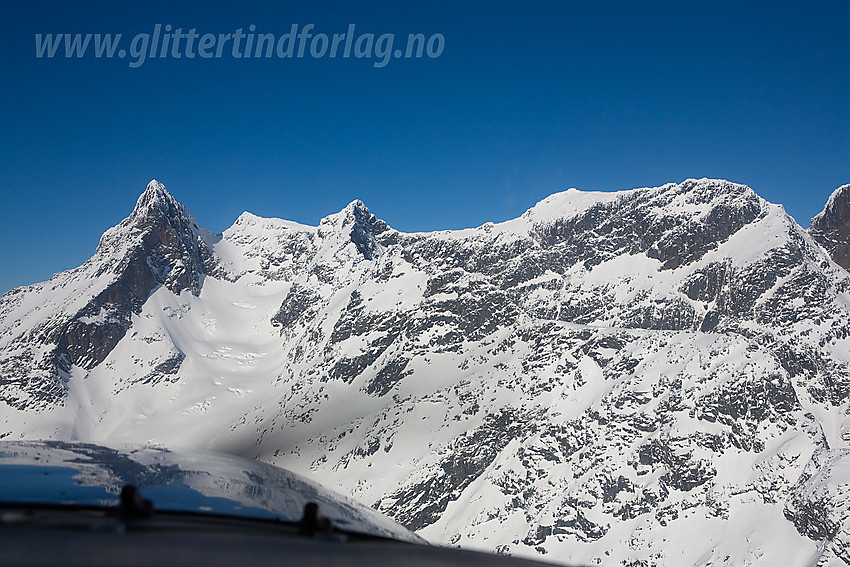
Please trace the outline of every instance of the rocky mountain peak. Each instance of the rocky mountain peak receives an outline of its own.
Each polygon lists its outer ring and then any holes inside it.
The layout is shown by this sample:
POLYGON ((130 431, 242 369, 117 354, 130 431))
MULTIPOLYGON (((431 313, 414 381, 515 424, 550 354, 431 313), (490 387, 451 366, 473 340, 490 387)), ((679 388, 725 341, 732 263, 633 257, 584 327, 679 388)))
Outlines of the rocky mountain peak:
POLYGON ((833 192, 823 210, 812 219, 809 232, 814 239, 827 250, 834 261, 846 269, 850 269, 850 183, 840 187, 833 192))
MULTIPOLYGON (((177 294, 186 288, 197 294, 200 288, 200 278, 204 271, 203 263, 210 255, 203 235, 212 236, 209 232, 201 229, 192 215, 166 188, 163 184, 154 178, 139 197, 131 214, 118 225, 105 233, 98 248, 102 256, 120 256, 121 260, 117 262, 119 272, 134 271, 135 265, 142 273, 135 273, 134 279, 148 282, 143 286, 148 292, 157 285, 163 284, 177 294)), ((138 298, 144 301, 145 295, 138 298)))
POLYGON ((353 214, 370 214, 368 207, 359 199, 355 199, 346 206, 344 210, 349 211, 353 214))
POLYGON ((145 190, 139 197, 135 210, 143 209, 152 206, 166 203, 175 205, 178 203, 168 191, 164 184, 153 178, 148 184, 145 190))
POLYGON ((358 224, 368 223, 369 219, 374 216, 363 202, 359 199, 355 199, 338 212, 327 216, 322 219, 320 224, 324 226, 331 226, 343 228, 358 224))
POLYGON ((367 260, 373 260, 379 252, 380 247, 375 237, 389 229, 387 223, 377 218, 367 207, 363 202, 357 199, 348 204, 342 211, 322 219, 320 226, 320 231, 325 228, 341 232, 347 235, 356 247, 358 252, 367 260))
POLYGON ((146 224, 155 219, 168 219, 179 222, 184 222, 196 230, 198 226, 194 218, 184 206, 166 189, 165 185, 153 178, 148 184, 145 190, 137 200, 135 208, 127 220, 139 223, 146 224))
MULTIPOLYGON (((68 287, 68 294, 81 296, 81 302, 68 302, 68 308, 46 315, 42 340, 46 347, 40 355, 39 366, 56 384, 62 384, 72 366, 90 369, 101 363, 125 335, 150 295, 161 285, 176 295, 187 290, 196 296, 200 291, 203 277, 212 261, 212 253, 206 242, 214 236, 198 226, 193 216, 170 194, 162 183, 152 180, 138 199, 133 212, 118 225, 108 230, 102 237, 95 256, 80 268, 76 278, 59 279, 58 287, 68 287), (72 292, 78 281, 90 281, 86 289, 72 292)), ((31 396, 31 400, 20 404, 42 403, 37 396, 31 396)))

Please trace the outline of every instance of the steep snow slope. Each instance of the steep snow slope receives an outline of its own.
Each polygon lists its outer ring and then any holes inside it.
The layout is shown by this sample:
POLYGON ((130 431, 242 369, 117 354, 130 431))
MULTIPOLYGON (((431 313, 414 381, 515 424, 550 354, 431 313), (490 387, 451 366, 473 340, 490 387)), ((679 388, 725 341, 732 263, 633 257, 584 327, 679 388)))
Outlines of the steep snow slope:
POLYGON ((9 436, 141 442, 221 450, 284 465, 378 508, 434 541, 582 563, 624 565, 809 564, 848 561, 845 535, 847 476, 842 473, 850 435, 847 413, 850 384, 850 277, 782 210, 743 186, 716 180, 692 181, 610 194, 569 191, 551 196, 515 220, 458 231, 406 234, 393 230, 357 201, 313 227, 245 214, 218 238, 202 230, 159 184, 152 181, 132 216, 106 234, 95 257, 84 266, 0 299, 3 432, 9 436), (145 296, 114 284, 151 265, 145 296), (76 325, 89 330, 72 336, 108 338, 73 350, 61 346, 76 325))

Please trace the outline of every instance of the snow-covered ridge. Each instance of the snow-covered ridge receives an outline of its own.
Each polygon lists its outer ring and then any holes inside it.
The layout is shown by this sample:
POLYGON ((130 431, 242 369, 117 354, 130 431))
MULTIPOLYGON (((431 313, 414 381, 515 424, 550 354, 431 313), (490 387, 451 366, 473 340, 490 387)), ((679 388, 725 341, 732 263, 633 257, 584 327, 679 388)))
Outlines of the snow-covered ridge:
POLYGON ((260 217, 249 212, 245 211, 236 219, 235 224, 226 230, 233 232, 236 227, 257 227, 258 231, 266 230, 287 229, 295 231, 308 232, 314 232, 316 227, 282 219, 260 217))

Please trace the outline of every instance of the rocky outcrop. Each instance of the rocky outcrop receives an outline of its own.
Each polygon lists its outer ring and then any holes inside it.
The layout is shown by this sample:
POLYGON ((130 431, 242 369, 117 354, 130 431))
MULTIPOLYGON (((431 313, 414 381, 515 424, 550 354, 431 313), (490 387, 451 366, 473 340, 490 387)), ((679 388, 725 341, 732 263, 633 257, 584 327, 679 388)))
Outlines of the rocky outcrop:
POLYGON ((785 506, 785 515, 795 526, 800 533, 816 541, 824 541, 827 545, 827 557, 834 556, 850 566, 850 450, 822 451, 811 461, 791 492, 785 506))

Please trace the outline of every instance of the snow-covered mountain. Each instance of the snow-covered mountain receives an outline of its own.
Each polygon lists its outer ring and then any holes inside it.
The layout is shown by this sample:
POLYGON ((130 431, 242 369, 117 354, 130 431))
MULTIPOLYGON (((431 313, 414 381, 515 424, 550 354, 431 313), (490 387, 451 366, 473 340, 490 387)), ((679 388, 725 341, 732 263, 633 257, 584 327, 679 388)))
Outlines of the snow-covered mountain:
POLYGON ((206 232, 158 181, 150 183, 130 217, 104 235, 94 257, 81 267, 0 297, 0 435, 11 437, 148 443, 224 451, 283 465, 379 509, 432 541, 580 564, 623 565, 838 565, 850 560, 850 275, 778 205, 769 204, 743 185, 706 179, 613 193, 568 191, 552 195, 515 220, 465 230, 407 234, 395 231, 357 200, 314 227, 244 213, 222 236, 206 232))

